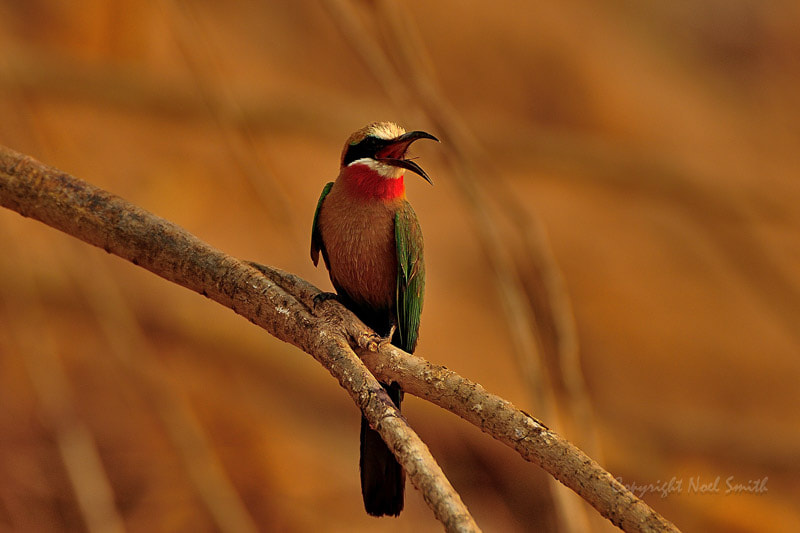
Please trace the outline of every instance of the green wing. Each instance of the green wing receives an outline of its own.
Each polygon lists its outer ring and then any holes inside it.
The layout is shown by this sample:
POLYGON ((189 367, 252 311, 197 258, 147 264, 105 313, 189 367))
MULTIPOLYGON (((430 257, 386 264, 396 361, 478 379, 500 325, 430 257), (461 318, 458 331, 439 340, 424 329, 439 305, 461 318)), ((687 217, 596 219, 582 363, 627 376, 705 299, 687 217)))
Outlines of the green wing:
POLYGON ((312 226, 311 244, 310 253, 313 264, 317 267, 319 259, 319 253, 321 250, 327 266, 327 252, 325 249, 318 226, 318 217, 324 200, 330 191, 333 185, 333 182, 329 182, 324 187, 317 204, 313 219, 312 226))
POLYGON ((397 288, 397 335, 400 341, 398 346, 409 353, 413 352, 416 347, 420 322, 420 317, 423 304, 425 283, 425 271, 423 253, 423 239, 418 220, 409 203, 395 215, 395 233, 398 265, 397 288))

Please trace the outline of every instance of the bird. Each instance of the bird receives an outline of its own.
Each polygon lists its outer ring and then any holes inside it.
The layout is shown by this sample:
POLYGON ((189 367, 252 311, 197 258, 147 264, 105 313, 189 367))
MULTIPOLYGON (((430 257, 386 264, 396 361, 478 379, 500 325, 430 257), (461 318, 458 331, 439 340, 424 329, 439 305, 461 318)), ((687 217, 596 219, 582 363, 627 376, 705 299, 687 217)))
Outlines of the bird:
MULTIPOLYGON (((321 253, 338 300, 376 333, 404 351, 412 353, 417 344, 425 285, 425 269, 423 253, 423 236, 417 216, 405 196, 404 171, 412 171, 433 185, 431 178, 415 161, 406 157, 410 145, 420 139, 440 140, 425 131, 406 131, 394 122, 373 122, 353 133, 345 143, 336 180, 325 185, 318 201, 312 222, 311 258, 316 267, 321 253)), ((361 421, 359 466, 363 501, 366 512, 373 516, 398 516, 404 507, 405 473, 383 440, 362 415, 361 421)), ((381 383, 399 410, 404 392, 397 383, 381 383)))

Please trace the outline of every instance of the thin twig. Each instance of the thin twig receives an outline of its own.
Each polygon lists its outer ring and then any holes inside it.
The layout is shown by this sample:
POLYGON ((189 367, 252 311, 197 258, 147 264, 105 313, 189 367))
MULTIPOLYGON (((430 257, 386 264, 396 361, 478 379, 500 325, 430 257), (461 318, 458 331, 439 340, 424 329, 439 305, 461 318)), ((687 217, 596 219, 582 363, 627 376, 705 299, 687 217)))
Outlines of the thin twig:
POLYGON ((518 451, 524 458, 537 463, 593 505, 604 516, 627 531, 678 531, 675 527, 631 493, 585 454, 529 415, 457 374, 383 344, 354 315, 332 300, 315 307, 312 299, 319 291, 310 284, 285 272, 267 276, 258 270, 207 245, 179 227, 102 190, 6 148, 0 146, 0 204, 31 217, 128 260, 164 278, 209 297, 259 325, 278 338, 299 347, 319 361, 345 388, 371 423, 382 435, 436 516, 449 531, 478 531, 476 524, 419 437, 408 426, 378 382, 352 350, 355 345, 377 376, 390 377, 411 393, 424 397, 459 415, 518 451))

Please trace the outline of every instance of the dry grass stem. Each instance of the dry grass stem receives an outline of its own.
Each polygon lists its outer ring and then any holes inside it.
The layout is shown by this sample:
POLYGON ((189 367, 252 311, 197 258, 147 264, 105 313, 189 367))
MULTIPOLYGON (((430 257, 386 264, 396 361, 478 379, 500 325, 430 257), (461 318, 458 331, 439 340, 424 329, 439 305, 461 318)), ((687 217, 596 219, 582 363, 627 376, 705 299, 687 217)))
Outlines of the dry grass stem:
POLYGON ((243 109, 235 95, 231 93, 213 60, 214 56, 207 32, 202 27, 190 3, 185 3, 178 0, 159 0, 161 5, 173 27, 176 43, 211 115, 215 121, 222 138, 241 174, 256 194, 273 224, 284 229, 291 227, 292 211, 288 208, 285 191, 259 155, 252 134, 246 124, 239 118, 244 116, 243 109), (208 73, 216 74, 209 77, 208 73))
MULTIPOLYGON (((75 407, 72 386, 59 353, 59 342, 49 324, 41 301, 36 279, 32 273, 23 269, 19 273, 18 282, 22 293, 28 296, 27 300, 11 305, 8 298, 0 298, 5 316, 22 316, 16 323, 26 325, 11 332, 19 348, 18 353, 25 353, 24 361, 26 370, 39 403, 44 423, 54 435, 57 447, 84 523, 90 533, 121 533, 125 531, 124 522, 116 507, 112 485, 105 471, 95 439, 90 429, 80 417, 75 407)), ((2 247, 5 252, 21 258, 25 255, 24 247, 7 238, 2 247)))
POLYGON ((72 271, 72 277, 92 309, 110 347, 109 353, 133 380, 143 398, 152 405, 183 462, 184 467, 200 500, 206 507, 219 530, 230 533, 249 533, 258 531, 258 527, 235 489, 214 449, 210 439, 187 401, 175 391, 166 366, 157 358, 122 292, 104 264, 92 256, 82 256, 81 263, 85 268, 87 260, 93 274, 91 279, 72 271))

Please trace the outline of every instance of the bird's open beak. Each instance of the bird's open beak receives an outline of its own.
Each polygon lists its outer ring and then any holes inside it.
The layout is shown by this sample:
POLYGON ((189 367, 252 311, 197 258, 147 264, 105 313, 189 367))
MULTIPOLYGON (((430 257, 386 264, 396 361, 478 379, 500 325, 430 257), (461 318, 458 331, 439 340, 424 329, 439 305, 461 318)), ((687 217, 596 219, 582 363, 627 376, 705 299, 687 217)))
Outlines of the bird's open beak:
POLYGON ((400 136, 392 141, 376 155, 375 160, 394 166, 407 169, 419 175, 431 184, 433 184, 432 180, 422 168, 415 161, 404 158, 409 146, 415 141, 421 139, 429 139, 440 142, 435 136, 423 131, 411 131, 400 136))

